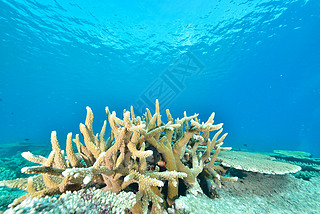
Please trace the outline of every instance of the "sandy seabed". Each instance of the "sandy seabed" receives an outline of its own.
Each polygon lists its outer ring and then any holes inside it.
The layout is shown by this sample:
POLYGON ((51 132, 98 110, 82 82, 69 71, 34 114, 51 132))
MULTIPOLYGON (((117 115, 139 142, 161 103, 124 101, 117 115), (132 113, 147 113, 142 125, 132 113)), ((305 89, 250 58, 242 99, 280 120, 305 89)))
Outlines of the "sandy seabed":
POLYGON ((233 183, 226 182, 218 192, 220 194, 220 198, 216 199, 211 199, 205 196, 199 197, 195 197, 191 195, 180 197, 176 202, 176 208, 180 208, 184 210, 183 213, 197 213, 234 214, 246 213, 251 214, 285 214, 289 213, 310 214, 320 214, 320 177, 315 177, 308 181, 296 178, 292 175, 265 175, 257 173, 246 173, 248 176, 233 183))

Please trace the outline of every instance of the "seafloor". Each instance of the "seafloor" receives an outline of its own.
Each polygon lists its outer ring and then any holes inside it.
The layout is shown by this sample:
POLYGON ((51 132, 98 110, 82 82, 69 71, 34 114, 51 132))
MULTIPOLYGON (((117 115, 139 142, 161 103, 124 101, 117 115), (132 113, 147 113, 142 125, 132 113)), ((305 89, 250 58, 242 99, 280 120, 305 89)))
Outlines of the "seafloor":
MULTIPOLYGON (((200 197, 196 197, 191 195, 182 196, 176 201, 174 209, 168 209, 172 213, 260 213, 306 213, 310 214, 320 213, 320 185, 319 166, 314 163, 319 163, 319 159, 308 158, 308 163, 304 163, 296 159, 291 159, 291 162, 301 165, 304 171, 299 173, 287 175, 266 175, 257 173, 237 171, 241 178, 235 183, 228 182, 223 184, 222 188, 217 190, 219 197, 215 199, 211 199, 204 195, 200 197)), ((21 174, 20 169, 25 166, 30 166, 30 162, 23 159, 20 155, 22 151, 35 150, 38 151, 33 153, 47 155, 49 152, 39 147, 33 147, 28 144, 20 144, 13 147, 1 147, 0 151, 8 157, 0 157, 0 180, 7 180, 28 176, 21 174)), ((26 193, 25 191, 17 189, 12 189, 5 187, 0 187, 0 213, 6 210, 8 205, 15 199, 26 193)))
POLYGON ((314 177, 307 181, 302 179, 296 178, 292 175, 266 175, 255 173, 247 173, 248 176, 234 183, 225 183, 219 192, 220 198, 214 200, 207 197, 196 198, 190 194, 184 197, 180 197, 176 202, 176 207, 183 207, 186 213, 215 213, 219 214, 234 213, 244 214, 242 213, 258 214, 269 213, 275 214, 304 213, 313 214, 320 213, 320 185, 319 187, 320 177, 314 177))

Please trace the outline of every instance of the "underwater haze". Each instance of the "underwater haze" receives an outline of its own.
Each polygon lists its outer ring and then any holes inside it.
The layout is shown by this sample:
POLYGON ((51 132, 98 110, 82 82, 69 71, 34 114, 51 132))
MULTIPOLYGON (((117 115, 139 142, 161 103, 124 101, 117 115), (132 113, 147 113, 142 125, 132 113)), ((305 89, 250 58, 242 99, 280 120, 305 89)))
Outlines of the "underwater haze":
POLYGON ((25 142, 50 148, 50 132, 56 129, 60 143, 64 143, 68 132, 79 133, 79 123, 85 120, 86 106, 91 106, 95 117, 94 126, 99 129, 106 118, 105 106, 121 115, 124 108, 128 109, 133 104, 137 115, 143 113, 146 107, 154 109, 155 100, 159 99, 162 114, 165 119, 165 109, 169 108, 174 117, 183 117, 183 110, 190 115, 198 113, 203 122, 214 110, 216 114, 215 123, 224 122, 224 132, 229 132, 224 145, 243 150, 268 152, 277 149, 306 151, 320 158, 320 0, 273 0, 167 1, 98 1, 0 0, 0 146, 20 145, 25 142))

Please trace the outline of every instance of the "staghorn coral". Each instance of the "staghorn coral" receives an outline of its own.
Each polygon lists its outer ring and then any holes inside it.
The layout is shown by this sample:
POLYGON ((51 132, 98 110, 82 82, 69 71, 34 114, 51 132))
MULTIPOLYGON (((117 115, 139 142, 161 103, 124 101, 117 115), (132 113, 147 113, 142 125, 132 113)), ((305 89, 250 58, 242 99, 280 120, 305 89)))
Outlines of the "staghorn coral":
POLYGON ((152 212, 157 213, 164 212, 162 203, 166 200, 170 206, 178 195, 179 178, 185 182, 189 192, 195 195, 203 193, 196 177, 204 171, 212 176, 217 184, 221 187, 221 181, 236 181, 237 177, 226 178, 218 173, 224 170, 221 166, 215 165, 219 152, 230 150, 230 147, 221 147, 227 134, 218 137, 223 132, 222 124, 213 125, 214 112, 205 123, 197 119, 198 114, 187 116, 185 111, 183 118, 174 120, 167 109, 167 123, 162 122, 161 118, 158 99, 156 102, 156 110, 153 116, 148 108, 143 117, 135 116, 133 108, 129 111, 124 111, 122 120, 114 112, 110 112, 106 106, 106 112, 111 130, 109 137, 105 140, 106 126, 106 120, 99 134, 94 135, 93 128, 93 113, 88 106, 85 124, 80 123, 80 130, 82 134, 84 143, 81 142, 78 133, 73 140, 71 132, 67 135, 65 155, 58 142, 56 132, 52 132, 51 136, 52 152, 46 157, 34 155, 30 152, 21 153, 24 158, 34 163, 40 164, 39 166, 25 167, 20 171, 27 174, 40 173, 46 188, 40 190, 34 187, 35 178, 29 177, 26 188, 28 193, 14 201, 11 205, 12 208, 28 198, 43 197, 82 189, 87 185, 95 185, 104 190, 119 193, 124 190, 131 190, 130 185, 134 183, 138 183, 137 203, 131 210, 135 213, 147 213, 150 201, 152 205, 152 212), (161 154, 162 159, 165 163, 165 170, 161 170, 157 167, 154 171, 150 170, 146 159, 152 156, 154 149, 161 154), (166 194, 163 196, 164 181, 168 182, 166 194), (209 138, 211 132, 216 131, 212 139, 209 138), (74 152, 73 141, 78 152, 74 152), (197 148, 205 148, 202 153, 197 148))
MULTIPOLYGON (((28 178, 17 178, 19 179, 11 180, 6 180, 0 181, 0 186, 5 186, 11 188, 19 188, 19 189, 27 191, 28 182, 28 178)), ((40 191, 46 189, 46 186, 41 175, 37 175, 32 177, 32 186, 36 191, 40 191)), ((29 184, 30 186, 30 181, 29 184)))

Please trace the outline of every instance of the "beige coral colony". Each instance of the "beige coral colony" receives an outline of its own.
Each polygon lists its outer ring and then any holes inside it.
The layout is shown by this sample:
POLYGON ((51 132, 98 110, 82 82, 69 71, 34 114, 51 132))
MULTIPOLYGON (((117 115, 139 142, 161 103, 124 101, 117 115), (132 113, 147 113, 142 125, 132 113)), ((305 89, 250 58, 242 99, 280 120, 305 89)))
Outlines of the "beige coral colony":
MULTIPOLYGON (((23 152, 21 156, 34 163, 40 164, 39 166, 25 167, 21 171, 29 174, 38 173, 43 177, 30 177, 25 187, 28 193, 14 201, 10 206, 14 207, 29 197, 44 197, 63 193, 67 191, 76 191, 90 186, 94 186, 106 191, 117 193, 124 191, 132 191, 136 193, 136 204, 129 210, 133 213, 164 213, 165 209, 171 206, 179 195, 179 185, 183 185, 187 193, 195 195, 204 194, 197 177, 203 173, 212 183, 216 188, 221 187, 221 183, 228 181, 232 182, 237 181, 237 177, 225 177, 227 167, 222 164, 223 160, 218 158, 219 151, 228 151, 232 147, 222 147, 223 141, 228 133, 223 134, 222 123, 214 125, 214 114, 213 112, 206 122, 200 122, 197 114, 188 117, 185 111, 181 119, 173 119, 168 109, 166 110, 167 120, 163 121, 160 113, 158 100, 156 100, 155 112, 153 115, 148 108, 142 117, 135 115, 132 106, 130 111, 124 111, 122 119, 106 107, 106 113, 111 130, 110 135, 106 137, 107 120, 105 121, 99 134, 94 134, 92 126, 93 122, 93 113, 88 106, 85 124, 79 124, 83 140, 76 134, 73 139, 72 132, 67 135, 65 152, 60 148, 55 130, 51 135, 52 152, 46 157, 35 155, 30 152, 23 152), (160 161, 165 163, 160 167, 156 164, 160 161)), ((288 166, 282 166, 286 172, 294 172, 300 169, 288 166)))

